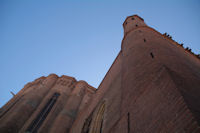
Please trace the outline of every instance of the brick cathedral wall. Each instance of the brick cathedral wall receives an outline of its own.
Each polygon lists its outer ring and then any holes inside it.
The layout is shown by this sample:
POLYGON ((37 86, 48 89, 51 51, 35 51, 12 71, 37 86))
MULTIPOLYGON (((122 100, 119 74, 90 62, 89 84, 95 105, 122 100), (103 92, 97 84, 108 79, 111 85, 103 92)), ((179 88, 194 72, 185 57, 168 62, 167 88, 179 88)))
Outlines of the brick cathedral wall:
POLYGON ((81 133, 84 123, 91 113, 93 113, 92 118, 94 119, 96 114, 94 114, 98 111, 97 109, 100 104, 101 104, 104 100, 106 104, 105 115, 105 123, 103 128, 107 131, 111 130, 110 129, 119 118, 120 112, 119 107, 120 109, 120 102, 121 96, 120 98, 121 93, 120 89, 121 85, 121 52, 120 52, 109 70, 98 88, 95 95, 94 94, 91 102, 86 109, 79 113, 70 131, 70 133, 81 133))
POLYGON ((200 118, 200 60, 195 57, 185 50, 175 42, 151 28, 147 26, 141 18, 136 15, 127 18, 124 24, 125 31, 125 36, 122 42, 122 48, 97 90, 95 90, 84 82, 80 81, 78 82, 73 78, 66 76, 58 77, 55 75, 51 75, 46 78, 44 77, 38 79, 33 82, 28 84, 13 98, 1 109, 0 116, 0 132, 25 132, 47 103, 55 93, 59 93, 60 95, 55 104, 41 125, 38 132, 64 132, 77 133, 81 133, 85 122, 90 118, 92 118, 90 128, 96 127, 101 128, 102 133, 130 133, 135 132, 144 133, 167 132, 173 133, 177 132, 194 133, 200 132, 200 126, 199 128, 200 118), (102 126, 96 125, 95 121, 98 116, 103 118, 102 126), (106 106, 102 116, 99 116, 98 112, 101 107, 103 102, 106 106))
POLYGON ((19 132, 20 129, 29 118, 38 106, 41 101, 46 93, 47 93, 56 80, 57 78, 56 76, 52 75, 51 75, 41 82, 35 82, 31 83, 23 93, 24 96, 7 112, 1 117, 0 122, 0 132, 8 133, 13 132, 19 132), (35 93, 39 91, 37 90, 41 90, 40 93, 35 93))
MULTIPOLYGON (((198 82, 200 74, 195 74, 199 69, 199 63, 192 55, 188 55, 188 53, 184 53, 183 49, 180 48, 166 40, 160 34, 149 28, 142 27, 144 28, 139 28, 131 32, 127 35, 123 41, 122 48, 123 59, 122 64, 122 101, 122 114, 124 118, 129 111, 131 124, 130 132, 169 132, 169 128, 174 131, 183 131, 188 132, 188 131, 192 124, 196 125, 196 128, 198 128, 197 121, 196 123, 195 118, 189 109, 188 103, 186 101, 190 98, 185 97, 182 95, 180 86, 177 85, 170 74, 171 69, 180 75, 188 78, 184 80, 191 79, 195 81, 190 83, 190 87, 194 87, 196 91, 200 90, 198 86, 200 82, 198 82), (190 68, 187 66, 192 64, 193 66, 190 68), (178 103, 178 98, 182 99, 178 103), (185 75, 191 75, 188 77, 185 75), (168 97, 168 95, 171 91, 171 93, 168 97)), ((193 94, 190 90, 190 88, 186 88, 188 95, 199 95, 200 93, 193 94)), ((194 103, 196 104, 195 108, 198 109, 198 103, 194 103)))

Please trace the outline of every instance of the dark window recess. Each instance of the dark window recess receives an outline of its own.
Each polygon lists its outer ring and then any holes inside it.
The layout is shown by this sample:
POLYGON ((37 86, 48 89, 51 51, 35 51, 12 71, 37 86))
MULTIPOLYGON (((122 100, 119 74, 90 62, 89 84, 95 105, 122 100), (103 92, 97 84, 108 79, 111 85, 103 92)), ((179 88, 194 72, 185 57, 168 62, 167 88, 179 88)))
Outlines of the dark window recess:
POLYGON ((134 20, 134 18, 131 19, 134 20))
POLYGON ((85 120, 81 133, 89 133, 90 129, 90 127, 92 119, 93 111, 90 116, 85 120))
POLYGON ((128 111, 127 118, 127 127, 128 125, 127 129, 128 127, 128 133, 130 133, 130 113, 128 111))
POLYGON ((127 22, 125 22, 125 25, 127 25, 127 22))
POLYGON ((100 129, 100 133, 104 133, 102 131, 103 122, 103 119, 102 118, 100 129))
POLYGON ((146 42, 146 39, 144 39, 144 42, 146 42))
POLYGON ((138 27, 137 23, 135 26, 138 27))
POLYGON ((152 52, 150 54, 153 59, 154 57, 154 56, 152 52))
POLYGON ((51 110, 53 106, 56 102, 56 101, 60 95, 59 93, 54 93, 52 97, 51 98, 44 107, 35 119, 31 124, 26 131, 26 132, 31 133, 37 133, 37 131, 40 127, 47 116, 48 114, 51 110))

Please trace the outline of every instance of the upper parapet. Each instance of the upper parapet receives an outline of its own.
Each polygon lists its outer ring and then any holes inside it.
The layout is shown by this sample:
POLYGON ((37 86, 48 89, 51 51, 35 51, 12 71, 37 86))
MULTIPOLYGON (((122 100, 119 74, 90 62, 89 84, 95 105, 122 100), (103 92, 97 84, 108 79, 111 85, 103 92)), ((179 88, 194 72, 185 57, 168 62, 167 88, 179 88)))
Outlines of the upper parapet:
POLYGON ((141 26, 147 26, 142 18, 137 15, 131 15, 133 16, 128 16, 125 20, 123 24, 124 31, 124 35, 125 35, 130 31, 141 26))

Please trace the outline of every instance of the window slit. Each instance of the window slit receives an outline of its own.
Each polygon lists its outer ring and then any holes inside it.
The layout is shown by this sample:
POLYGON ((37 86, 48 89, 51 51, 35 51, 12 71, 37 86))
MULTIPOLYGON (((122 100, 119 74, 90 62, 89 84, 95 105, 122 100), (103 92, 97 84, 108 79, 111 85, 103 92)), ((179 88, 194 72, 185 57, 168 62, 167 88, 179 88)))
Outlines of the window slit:
POLYGON ((92 120, 93 112, 92 112, 89 117, 85 120, 81 133, 89 133, 91 122, 92 120))
POLYGON ((127 117, 127 121, 128 125, 127 123, 128 128, 127 126, 128 130, 128 133, 130 133, 130 113, 128 112, 127 117))
POLYGON ((153 59, 154 57, 154 56, 152 52, 150 54, 153 59))
POLYGON ((37 131, 40 127, 50 111, 51 111, 52 108, 60 94, 58 93, 54 93, 54 95, 52 97, 47 103, 41 111, 36 118, 31 124, 28 128, 26 132, 32 133, 36 133, 37 131))
POLYGON ((102 118, 100 129, 100 133, 102 133, 103 120, 102 118))

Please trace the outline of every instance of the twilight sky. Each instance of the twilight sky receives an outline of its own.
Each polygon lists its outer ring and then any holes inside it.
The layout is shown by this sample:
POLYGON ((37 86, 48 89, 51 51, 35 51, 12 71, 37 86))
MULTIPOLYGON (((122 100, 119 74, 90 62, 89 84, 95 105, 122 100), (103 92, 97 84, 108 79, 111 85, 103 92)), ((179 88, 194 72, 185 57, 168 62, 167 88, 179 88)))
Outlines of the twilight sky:
POLYGON ((0 107, 8 101, 12 96, 9 91, 16 93, 27 83, 41 76, 46 76, 52 73, 58 74, 59 76, 64 75, 72 76, 79 80, 85 80, 94 87, 98 87, 103 78, 120 50, 123 33, 122 24, 127 16, 137 14, 145 20, 146 24, 162 33, 166 32, 172 35, 173 39, 180 43, 184 43, 184 47, 188 46, 196 53, 200 54, 200 46, 199 42, 200 36, 200 0, 111 0, 65 0, 0 0, 0 74, 0 107))

